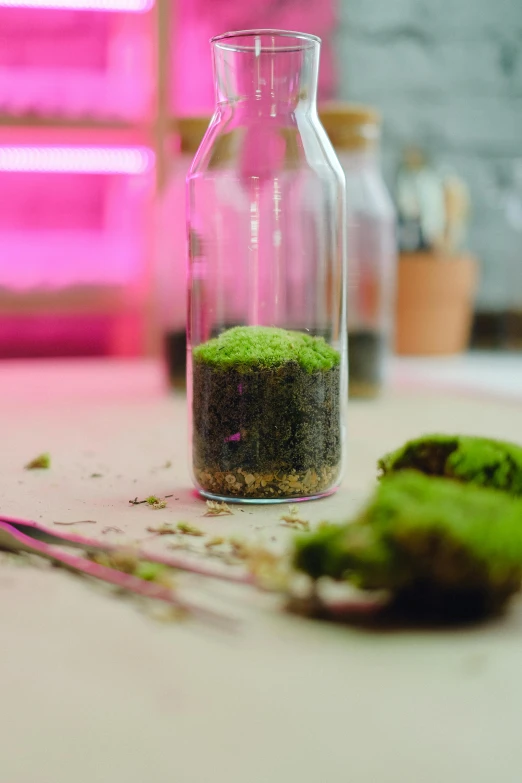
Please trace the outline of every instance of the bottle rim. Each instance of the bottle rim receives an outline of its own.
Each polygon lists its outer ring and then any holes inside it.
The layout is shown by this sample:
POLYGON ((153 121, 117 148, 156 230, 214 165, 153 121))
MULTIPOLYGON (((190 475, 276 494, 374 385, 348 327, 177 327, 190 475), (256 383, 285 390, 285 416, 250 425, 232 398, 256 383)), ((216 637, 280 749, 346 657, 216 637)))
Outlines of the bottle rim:
POLYGON ((318 36, 308 33, 268 28, 233 31, 214 36, 210 40, 211 45, 231 51, 244 52, 251 52, 257 55, 263 53, 273 54, 303 51, 307 49, 314 48, 321 44, 321 40, 318 36), (272 39, 270 44, 261 40, 264 36, 272 39), (242 39, 252 39, 252 43, 238 42, 242 39), (293 43, 288 42, 293 39, 293 43))

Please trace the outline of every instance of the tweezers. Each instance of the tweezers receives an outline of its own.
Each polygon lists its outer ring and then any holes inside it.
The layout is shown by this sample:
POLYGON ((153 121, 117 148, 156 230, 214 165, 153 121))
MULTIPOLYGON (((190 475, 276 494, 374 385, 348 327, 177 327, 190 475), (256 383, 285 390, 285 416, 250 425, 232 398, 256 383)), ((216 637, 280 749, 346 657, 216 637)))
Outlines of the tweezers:
MULTIPOLYGON (((122 590, 147 598, 161 601, 208 620, 230 623, 230 619, 209 609, 201 607, 177 596, 167 587, 95 562, 87 557, 74 555, 57 548, 64 547, 83 550, 89 554, 109 554, 121 551, 121 546, 102 543, 96 540, 72 534, 57 534, 34 522, 30 521, 0 516, 0 550, 37 555, 74 572, 82 574, 115 586, 122 590)), ((225 580, 245 584, 251 584, 250 578, 246 576, 212 570, 181 558, 169 557, 138 551, 135 555, 138 559, 209 578, 225 580)))

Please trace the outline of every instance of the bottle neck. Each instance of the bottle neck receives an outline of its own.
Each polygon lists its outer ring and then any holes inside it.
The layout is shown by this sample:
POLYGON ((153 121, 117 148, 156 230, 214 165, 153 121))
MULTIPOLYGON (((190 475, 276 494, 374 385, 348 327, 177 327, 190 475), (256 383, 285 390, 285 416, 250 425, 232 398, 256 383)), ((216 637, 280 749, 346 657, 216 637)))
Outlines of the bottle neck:
POLYGON ((221 40, 213 43, 213 56, 217 105, 227 105, 235 111, 256 116, 276 117, 315 110, 316 101, 319 54, 319 43, 313 40, 297 45, 276 43, 271 46, 265 35, 250 39, 249 45, 232 47, 229 38, 224 46, 221 40))

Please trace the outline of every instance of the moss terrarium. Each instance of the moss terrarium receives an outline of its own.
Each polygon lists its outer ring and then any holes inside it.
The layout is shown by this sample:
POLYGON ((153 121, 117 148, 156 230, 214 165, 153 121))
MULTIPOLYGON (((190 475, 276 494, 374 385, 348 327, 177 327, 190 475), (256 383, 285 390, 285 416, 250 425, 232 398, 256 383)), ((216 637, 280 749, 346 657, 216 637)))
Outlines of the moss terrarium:
POLYGON ((322 338, 302 332, 259 326, 240 326, 232 328, 194 348, 192 352, 193 390, 193 467, 198 488, 205 496, 228 500, 279 501, 320 496, 335 488, 341 472, 341 358, 339 353, 322 338))

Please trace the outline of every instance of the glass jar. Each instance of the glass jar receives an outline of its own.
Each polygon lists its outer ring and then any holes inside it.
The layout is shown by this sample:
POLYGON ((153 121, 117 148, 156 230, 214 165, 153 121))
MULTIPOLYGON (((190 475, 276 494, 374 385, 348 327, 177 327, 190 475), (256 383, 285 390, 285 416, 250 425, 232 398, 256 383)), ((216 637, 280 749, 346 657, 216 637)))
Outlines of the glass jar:
POLYGON ((342 473, 347 388, 345 290, 345 186, 343 172, 316 112, 316 96, 320 40, 312 35, 272 30, 258 30, 224 34, 212 40, 217 108, 187 178, 189 247, 188 388, 192 414, 192 458, 194 483, 204 497, 226 501, 279 502, 325 496, 338 486, 342 473))
POLYGON ((348 272, 348 323, 349 393, 351 397, 375 397, 385 382, 387 365, 392 343, 393 315, 396 259, 395 214, 393 204, 381 173, 379 161, 379 143, 380 117, 374 110, 368 107, 340 103, 327 105, 320 109, 321 120, 335 148, 346 175, 347 198, 348 272))
POLYGON ((186 220, 186 178, 194 156, 209 125, 210 116, 178 117, 175 127, 179 153, 175 157, 165 188, 158 203, 156 278, 156 300, 159 308, 160 328, 163 346, 163 352, 168 381, 173 389, 184 390, 186 382, 186 320, 187 316, 186 297, 186 269, 187 243, 186 220))

